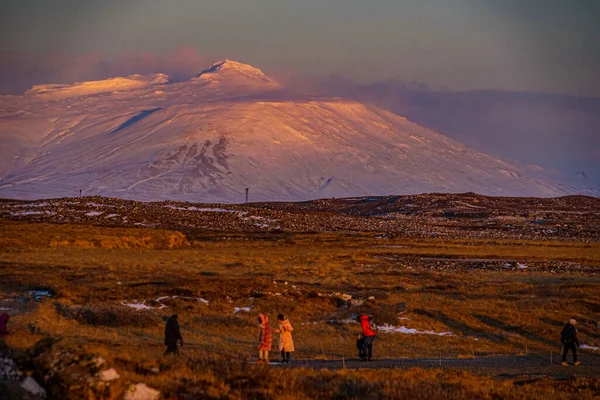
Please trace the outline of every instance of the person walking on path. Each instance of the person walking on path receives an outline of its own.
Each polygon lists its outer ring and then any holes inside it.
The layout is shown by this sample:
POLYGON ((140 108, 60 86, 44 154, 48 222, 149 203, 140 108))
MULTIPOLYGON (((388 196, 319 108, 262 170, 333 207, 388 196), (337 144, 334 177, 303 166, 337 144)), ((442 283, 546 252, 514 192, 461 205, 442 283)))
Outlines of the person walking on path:
POLYGON ((7 325, 10 318, 8 314, 7 313, 3 313, 0 317, 0 338, 4 338, 8 333, 8 329, 7 325))
POLYGON ((259 313, 258 320, 260 326, 259 341, 258 349, 259 351, 259 359, 258 363, 269 363, 269 351, 271 350, 272 340, 272 331, 268 321, 268 316, 259 313))
POLYGON ((279 324, 279 328, 274 330, 276 333, 280 333, 279 346, 281 353, 282 358, 282 362, 289 363, 290 359, 290 353, 295 351, 292 335, 293 328, 289 320, 285 318, 283 314, 279 314, 277 318, 279 324))
POLYGON ((574 365, 579 365, 580 363, 577 358, 577 349, 580 345, 577 335, 578 332, 575 326, 576 322, 575 318, 571 318, 565 325, 561 332, 562 354, 562 365, 566 366, 568 364, 566 360, 568 351, 571 350, 573 355, 573 359, 574 365))
POLYGON ((362 345, 362 353, 359 348, 359 357, 363 360, 372 361, 373 342, 377 334, 376 329, 371 319, 371 317, 365 314, 359 317, 359 321, 361 325, 362 331, 363 340, 362 345))
POLYGON ((165 338, 164 343, 167 347, 165 354, 166 355, 172 354, 179 355, 179 351, 177 345, 178 340, 183 347, 183 340, 180 331, 178 321, 178 315, 174 314, 168 320, 165 329, 165 338))

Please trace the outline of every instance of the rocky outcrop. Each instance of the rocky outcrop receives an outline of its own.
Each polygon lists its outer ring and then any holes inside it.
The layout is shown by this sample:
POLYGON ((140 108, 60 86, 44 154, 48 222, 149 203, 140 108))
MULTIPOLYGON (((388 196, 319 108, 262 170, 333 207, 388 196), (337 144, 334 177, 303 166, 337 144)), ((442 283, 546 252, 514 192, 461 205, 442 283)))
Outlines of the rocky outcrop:
POLYGON ((7 395, 1 399, 32 400, 49 398, 65 400, 96 399, 155 400, 161 399, 161 394, 158 390, 151 388, 143 383, 125 381, 115 368, 111 367, 104 358, 90 353, 79 347, 72 347, 64 348, 59 345, 54 345, 60 340, 49 338, 44 338, 28 351, 15 354, 7 347, 0 344, 0 393, 7 395))

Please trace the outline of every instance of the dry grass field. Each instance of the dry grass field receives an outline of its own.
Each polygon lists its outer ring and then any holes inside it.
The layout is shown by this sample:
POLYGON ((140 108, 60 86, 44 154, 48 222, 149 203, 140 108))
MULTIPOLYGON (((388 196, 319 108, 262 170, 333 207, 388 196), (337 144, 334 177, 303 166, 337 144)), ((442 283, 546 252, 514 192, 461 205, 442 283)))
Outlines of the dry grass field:
MULTIPOLYGON (((417 368, 327 369, 310 368, 309 360, 349 360, 356 358, 355 341, 360 326, 352 321, 360 313, 370 313, 381 328, 373 355, 379 359, 445 358, 460 359, 528 355, 558 358, 560 329, 569 316, 577 317, 580 340, 590 347, 600 347, 600 243, 518 240, 387 238, 372 232, 262 233, 185 232, 143 228, 122 228, 0 220, 0 307, 11 309, 10 333, 4 341, 17 354, 33 356, 29 367, 57 398, 118 398, 130 383, 142 382, 161 391, 165 398, 462 398, 590 398, 600 394, 600 371, 585 368, 579 377, 572 377, 573 366, 565 376, 552 373, 523 380, 517 367, 514 375, 506 376, 483 371, 448 368, 417 368), (258 312, 267 313, 273 322, 279 312, 288 316, 294 326, 295 368, 255 365, 258 312), (164 357, 163 332, 165 318, 177 312, 185 342, 181 357, 164 357), (84 357, 101 357, 122 376, 112 385, 77 381, 77 377, 95 373, 94 368, 80 366, 84 357), (35 343, 45 338, 61 339, 45 352, 31 350, 35 343), (50 295, 34 299, 33 290, 45 290, 50 295), (406 333, 393 332, 403 326, 406 333)), ((580 350, 584 368, 586 357, 597 358, 598 350, 580 350)))

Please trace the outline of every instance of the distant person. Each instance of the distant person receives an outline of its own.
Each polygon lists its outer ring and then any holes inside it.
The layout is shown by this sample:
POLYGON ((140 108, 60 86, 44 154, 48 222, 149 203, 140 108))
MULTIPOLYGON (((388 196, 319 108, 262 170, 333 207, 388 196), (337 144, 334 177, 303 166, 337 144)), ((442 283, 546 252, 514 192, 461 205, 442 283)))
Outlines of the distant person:
POLYGON ((0 338, 4 338, 8 333, 7 327, 8 321, 10 317, 9 316, 7 313, 3 313, 0 317, 0 338))
POLYGON ((258 363, 269 363, 269 351, 271 350, 272 340, 272 331, 268 321, 268 316, 259 313, 258 320, 260 326, 259 341, 258 349, 259 351, 259 359, 258 363))
POLYGON ((178 321, 178 315, 174 314, 168 320, 165 329, 165 338, 164 343, 167 347, 165 354, 166 355, 172 354, 179 355, 179 351, 177 345, 178 340, 183 347, 183 340, 180 331, 178 321))
POLYGON ((361 331, 361 333, 357 336, 356 348, 357 346, 359 358, 364 360, 364 359, 368 358, 365 356, 364 347, 363 349, 364 345, 365 338, 361 331))
POLYGON ((375 325, 372 321, 371 317, 365 314, 359 317, 359 321, 361 325, 362 331, 363 340, 362 345, 362 354, 359 350, 359 357, 363 360, 372 361, 373 343, 377 334, 375 325))
POLYGON ((277 318, 279 325, 278 329, 274 329, 276 333, 280 333, 279 347, 281 352, 282 362, 286 363, 290 363, 290 353, 295 351, 292 335, 293 328, 289 320, 285 318, 283 314, 279 314, 277 318))
POLYGON ((571 318, 565 325, 562 330, 561 334, 562 352, 562 365, 564 366, 568 365, 566 360, 568 351, 572 350, 574 365, 579 365, 580 363, 577 358, 577 349, 580 345, 577 335, 578 332, 575 326, 576 322, 575 318, 571 318))

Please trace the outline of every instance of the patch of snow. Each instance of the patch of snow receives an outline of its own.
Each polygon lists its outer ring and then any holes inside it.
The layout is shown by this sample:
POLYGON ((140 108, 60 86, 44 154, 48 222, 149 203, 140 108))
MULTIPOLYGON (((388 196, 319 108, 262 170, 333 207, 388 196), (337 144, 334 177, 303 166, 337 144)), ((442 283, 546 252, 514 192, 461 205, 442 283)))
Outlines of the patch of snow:
MULTIPOLYGON (((189 300, 195 300, 204 304, 209 305, 209 301, 202 298, 195 297, 181 296, 176 295, 172 296, 163 296, 156 299, 154 300, 159 303, 166 299, 172 299, 179 298, 189 300)), ((162 305, 165 307, 167 306, 162 305)))
POLYGON ((254 306, 250 306, 246 307, 235 307, 234 310, 234 314, 236 314, 240 312, 250 312, 250 311, 253 307, 254 306))
POLYGON ((397 327, 386 324, 379 326, 379 331, 387 333, 417 334, 435 335, 440 336, 454 336, 453 332, 444 332, 426 331, 422 331, 412 328, 407 328, 404 326, 397 327))
POLYGON ((219 208, 198 208, 193 206, 187 207, 165 206, 163 207, 168 208, 175 210, 189 211, 208 212, 232 213, 236 213, 236 210, 231 210, 219 208))
POLYGON ((15 208, 24 207, 42 207, 49 206, 49 203, 44 202, 42 203, 38 203, 20 204, 12 205, 11 207, 15 208))
POLYGON ((527 269, 528 267, 528 266, 522 263, 518 263, 517 266, 517 268, 522 269, 527 269))
POLYGON ((129 302, 129 303, 125 302, 121 302, 122 305, 133 308, 139 311, 140 310, 145 310, 160 309, 168 307, 162 303, 159 307, 152 307, 145 304, 146 300, 141 301, 143 302, 138 302, 137 300, 133 300, 133 302, 129 302))
POLYGON ((37 215, 46 214, 50 212, 38 211, 19 211, 17 212, 10 212, 9 214, 12 216, 18 216, 37 215))
POLYGON ((91 211, 85 214, 87 216, 92 216, 90 217, 97 216, 98 216, 104 213, 103 211, 91 211))
POLYGON ((595 351, 600 350, 600 347, 591 346, 583 344, 579 347, 582 349, 593 350, 595 351))
POLYGON ((84 205, 91 207, 104 207, 115 208, 115 205, 109 204, 91 203, 87 203, 84 205))
POLYGON ((133 308, 137 310, 150 310, 155 308, 144 304, 145 302, 145 300, 140 303, 139 303, 134 300, 132 303, 121 302, 122 305, 133 308))
POLYGON ((117 214, 110 214, 104 217, 107 218, 112 218, 120 216, 117 214))
POLYGON ((329 323, 348 324, 358 324, 359 322, 354 318, 346 318, 348 319, 338 320, 332 320, 328 321, 329 323))

